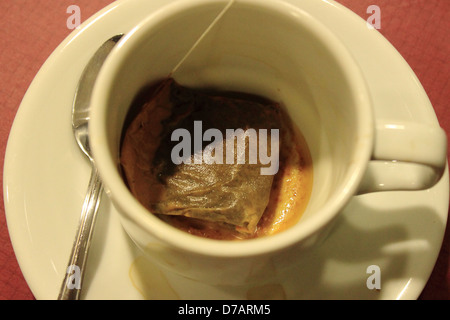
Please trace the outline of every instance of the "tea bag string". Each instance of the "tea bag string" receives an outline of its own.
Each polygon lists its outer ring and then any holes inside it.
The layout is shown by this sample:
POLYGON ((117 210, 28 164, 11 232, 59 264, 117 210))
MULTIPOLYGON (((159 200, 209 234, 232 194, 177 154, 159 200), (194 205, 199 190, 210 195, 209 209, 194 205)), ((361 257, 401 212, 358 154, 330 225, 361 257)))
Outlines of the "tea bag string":
POLYGON ((197 40, 186 54, 174 68, 171 72, 169 76, 170 78, 177 71, 184 62, 191 54, 194 50, 210 31, 218 22, 232 6, 236 0, 230 0, 228 3, 207 28, 197 40))

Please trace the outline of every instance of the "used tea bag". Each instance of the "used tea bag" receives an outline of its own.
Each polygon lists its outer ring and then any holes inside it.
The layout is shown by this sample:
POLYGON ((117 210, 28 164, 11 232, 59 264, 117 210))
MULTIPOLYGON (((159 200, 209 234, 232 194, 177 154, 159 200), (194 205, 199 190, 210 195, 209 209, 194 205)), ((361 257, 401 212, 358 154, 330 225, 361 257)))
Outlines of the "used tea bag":
POLYGON ((125 178, 132 193, 148 210, 157 215, 182 216, 232 226, 241 232, 250 233, 254 231, 269 201, 274 174, 261 174, 261 169, 267 167, 267 163, 262 164, 258 156, 256 162, 250 160, 250 148, 258 146, 256 154, 272 155, 279 150, 278 141, 282 141, 281 137, 273 139, 273 128, 277 131, 281 129, 281 116, 278 104, 258 97, 233 93, 223 93, 203 91, 185 88, 169 78, 163 81, 145 102, 126 129, 123 139, 121 151, 121 163, 125 178), (234 142, 234 137, 227 134, 227 129, 242 129, 241 133, 257 133, 258 142, 263 138, 268 140, 253 145, 250 138, 245 139, 245 150, 241 150, 234 142), (216 136, 208 136, 209 129, 215 129, 216 136), (261 128, 267 131, 267 137, 260 136, 261 128), (245 162, 237 157, 245 151, 245 162), (233 150, 226 147, 231 138, 233 150), (234 157, 226 159, 232 150, 234 157), (180 131, 183 135, 173 134, 180 131), (223 139, 218 138, 219 131, 223 139))

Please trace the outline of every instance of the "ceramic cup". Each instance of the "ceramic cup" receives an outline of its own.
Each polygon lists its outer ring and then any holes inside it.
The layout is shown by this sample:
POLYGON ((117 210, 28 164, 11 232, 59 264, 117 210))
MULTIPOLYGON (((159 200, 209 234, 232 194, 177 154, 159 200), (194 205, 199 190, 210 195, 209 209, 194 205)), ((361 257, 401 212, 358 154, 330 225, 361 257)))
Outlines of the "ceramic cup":
POLYGON ((153 13, 122 38, 104 64, 94 89, 90 132, 95 161, 107 192, 119 214, 125 231, 143 251, 160 266, 189 278, 213 284, 237 285, 269 278, 294 261, 301 251, 319 244, 341 211, 355 194, 374 191, 429 188, 438 180, 446 164, 446 136, 441 128, 415 123, 399 123, 394 121, 374 119, 371 99, 362 73, 345 46, 327 28, 300 8, 281 1, 238 0, 233 2, 222 0, 181 0, 172 3, 153 13), (145 86, 168 76, 211 24, 216 21, 208 33, 172 75, 182 85, 193 87, 212 87, 261 95, 283 104, 307 141, 313 160, 314 179, 312 194, 307 209, 298 223, 287 230, 272 236, 235 242, 206 239, 188 234, 167 224, 151 214, 132 196, 121 176, 118 165, 120 141, 124 119, 135 95, 145 86))

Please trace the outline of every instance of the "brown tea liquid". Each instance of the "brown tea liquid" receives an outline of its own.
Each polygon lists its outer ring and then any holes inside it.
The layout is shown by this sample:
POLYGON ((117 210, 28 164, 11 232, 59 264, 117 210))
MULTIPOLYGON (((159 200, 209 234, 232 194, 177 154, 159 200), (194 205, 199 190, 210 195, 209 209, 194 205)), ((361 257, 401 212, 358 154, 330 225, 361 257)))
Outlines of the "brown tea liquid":
MULTIPOLYGON (((280 107, 278 111, 281 115, 283 127, 281 129, 283 133, 280 137, 279 168, 273 179, 267 205, 257 225, 256 229, 251 232, 242 232, 242 228, 222 222, 215 222, 178 215, 156 214, 159 218, 177 228, 194 235, 213 239, 226 240, 232 240, 247 239, 272 235, 284 230, 297 223, 305 210, 311 194, 313 181, 313 172, 311 155, 305 140, 300 132, 292 122, 286 112, 280 107)), ((129 112, 124 125, 123 138, 129 125, 162 87, 167 79, 144 89, 136 98, 129 112)), ((201 90, 202 93, 223 97, 227 99, 237 99, 262 103, 269 102, 265 98, 244 93, 234 92, 225 92, 213 90, 201 90)), ((164 123, 167 123, 165 111, 152 113, 150 121, 160 130, 164 130, 164 123)), ((150 156, 153 160, 162 156, 160 143, 159 139, 153 139, 147 143, 154 154, 150 156)), ((158 200, 159 191, 155 188, 148 188, 152 192, 148 196, 154 202, 158 200)), ((227 127, 226 118, 233 119, 233 114, 224 116, 224 126, 227 127)), ((155 212, 151 206, 147 206, 150 212, 155 212)), ((151 166, 149 162, 139 166, 151 166)), ((160 133, 156 132, 151 134, 155 137, 160 133)), ((125 181, 130 185, 124 174, 125 181)))

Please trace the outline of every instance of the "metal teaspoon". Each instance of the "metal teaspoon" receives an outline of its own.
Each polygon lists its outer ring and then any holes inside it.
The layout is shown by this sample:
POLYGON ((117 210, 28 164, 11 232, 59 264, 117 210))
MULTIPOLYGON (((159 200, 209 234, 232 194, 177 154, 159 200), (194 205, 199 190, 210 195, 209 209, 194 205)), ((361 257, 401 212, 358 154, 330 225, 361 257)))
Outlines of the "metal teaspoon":
POLYGON ((87 257, 93 232, 102 191, 102 184, 93 160, 89 143, 88 127, 90 118, 89 114, 90 108, 90 99, 95 81, 103 63, 112 49, 122 36, 122 33, 109 39, 98 49, 85 68, 82 74, 77 87, 73 103, 72 116, 72 127, 75 138, 80 148, 89 159, 91 164, 92 170, 87 192, 84 203, 76 236, 65 276, 58 296, 58 300, 78 300, 80 296, 87 257))

